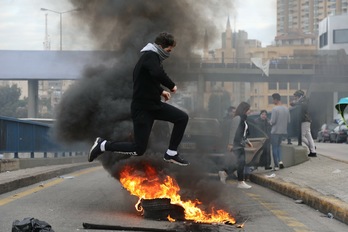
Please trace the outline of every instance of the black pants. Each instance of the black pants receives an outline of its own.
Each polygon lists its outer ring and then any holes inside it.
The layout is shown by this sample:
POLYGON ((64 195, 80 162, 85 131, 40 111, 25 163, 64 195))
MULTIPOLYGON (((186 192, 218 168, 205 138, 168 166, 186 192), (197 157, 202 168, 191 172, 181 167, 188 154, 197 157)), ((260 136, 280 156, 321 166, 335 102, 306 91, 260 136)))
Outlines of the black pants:
POLYGON ((159 120, 166 121, 170 122, 174 124, 169 144, 169 149, 176 151, 183 137, 188 121, 188 115, 181 110, 173 106, 166 103, 162 103, 161 109, 155 110, 146 110, 132 109, 132 115, 134 134, 134 142, 125 142, 107 141, 105 145, 105 150, 109 151, 127 153, 132 153, 136 152, 136 155, 140 156, 144 154, 147 148, 148 142, 153 124, 155 120, 159 120))
POLYGON ((269 167, 271 166, 271 160, 270 139, 266 139, 266 140, 263 145, 263 150, 262 154, 260 158, 260 166, 269 167))

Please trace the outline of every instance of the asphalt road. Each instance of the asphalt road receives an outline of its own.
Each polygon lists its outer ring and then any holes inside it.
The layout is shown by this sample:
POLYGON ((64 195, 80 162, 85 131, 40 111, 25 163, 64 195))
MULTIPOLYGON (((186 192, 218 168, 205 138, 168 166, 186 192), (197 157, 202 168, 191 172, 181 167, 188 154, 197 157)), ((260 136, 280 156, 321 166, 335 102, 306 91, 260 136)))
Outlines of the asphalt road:
POLYGON ((56 178, 15 191, 0 195, 0 232, 10 232, 13 220, 21 220, 27 217, 32 217, 49 223, 55 231, 71 232, 76 231, 104 231, 98 230, 83 229, 82 222, 133 227, 157 228, 165 230, 186 231, 292 231, 315 231, 319 232, 338 231, 348 231, 348 226, 324 215, 303 204, 298 204, 294 200, 252 183, 253 188, 246 190, 237 189, 234 180, 223 185, 215 179, 203 180, 196 189, 192 189, 193 192, 206 197, 200 198, 203 206, 210 204, 214 205, 218 208, 223 208, 237 219, 236 225, 209 225, 178 222, 157 221, 146 219, 136 213, 134 206, 137 201, 136 197, 130 195, 126 190, 122 188, 119 182, 112 177, 101 167, 87 169, 66 175, 61 178, 56 178), (207 195, 214 195, 217 199, 212 201, 207 195), (245 222, 243 229, 236 227, 245 222), (205 202, 208 198, 211 202, 205 202))

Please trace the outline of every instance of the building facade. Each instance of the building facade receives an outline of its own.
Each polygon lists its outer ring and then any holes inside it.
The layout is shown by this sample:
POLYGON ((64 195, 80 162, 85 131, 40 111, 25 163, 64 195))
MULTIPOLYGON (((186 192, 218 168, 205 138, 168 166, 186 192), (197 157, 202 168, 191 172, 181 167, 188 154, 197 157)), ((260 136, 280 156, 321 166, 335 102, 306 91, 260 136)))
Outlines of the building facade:
MULTIPOLYGON (((264 47, 261 46, 261 42, 257 40, 248 38, 248 33, 242 30, 237 32, 233 32, 228 18, 226 26, 226 31, 221 34, 222 45, 220 49, 210 50, 207 41, 208 36, 206 31, 202 63, 215 63, 227 65, 230 63, 236 63, 251 64, 251 58, 261 58, 264 62, 268 60, 273 64, 284 59, 291 59, 297 56, 308 56, 317 50, 317 47, 311 43, 305 44, 291 44, 275 45, 264 47)), ((257 82, 253 83, 227 82, 205 82, 204 107, 206 108, 208 104, 211 94, 217 94, 225 91, 229 93, 231 97, 231 103, 236 106, 242 101, 246 101, 250 103, 252 111, 257 112, 263 109, 270 110, 274 107, 273 102, 271 97, 273 93, 277 92, 281 95, 283 103, 287 105, 293 100, 293 93, 297 90, 302 88, 305 92, 309 88, 308 83, 294 82, 257 82)))
POLYGON ((274 41, 279 45, 286 44, 311 44, 309 43, 315 44, 316 42, 319 29, 319 22, 328 16, 333 15, 347 14, 348 10, 348 0, 277 0, 277 34, 274 41))
MULTIPOLYGON (((207 41, 208 36, 206 31, 204 39, 204 45, 202 61, 204 63, 218 63, 223 65, 227 65, 233 63, 250 63, 249 49, 254 48, 261 47, 261 42, 257 40, 253 39, 248 39, 248 34, 246 31, 240 30, 237 32, 233 32, 230 21, 228 17, 226 25, 226 30, 221 33, 221 47, 210 51, 207 41)), ((210 96, 213 94, 218 94, 222 95, 224 92, 228 92, 231 98, 231 104, 237 106, 240 102, 245 101, 249 101, 250 84, 243 82, 205 82, 204 107, 207 108, 210 96)))
POLYGON ((348 54, 348 14, 343 15, 337 15, 329 16, 320 21, 319 26, 319 50, 338 50, 342 49, 345 50, 345 53, 348 54))

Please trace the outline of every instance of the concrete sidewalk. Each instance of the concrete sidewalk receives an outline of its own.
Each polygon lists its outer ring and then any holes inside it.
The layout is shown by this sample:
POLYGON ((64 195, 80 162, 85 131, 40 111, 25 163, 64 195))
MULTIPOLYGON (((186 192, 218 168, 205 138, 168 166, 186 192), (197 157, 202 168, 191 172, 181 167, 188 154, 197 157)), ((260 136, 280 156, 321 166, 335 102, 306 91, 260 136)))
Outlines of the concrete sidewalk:
MULTIPOLYGON (((271 189, 296 200, 300 200, 304 203, 320 211, 325 214, 332 213, 335 218, 347 224, 348 224, 348 186, 346 182, 348 178, 348 162, 332 159, 319 154, 318 157, 309 159, 309 160, 294 166, 284 168, 278 171, 261 170, 262 168, 251 173, 250 180, 255 183, 271 189)), ((76 171, 85 168, 100 165, 99 161, 90 163, 84 162, 45 166, 22 169, 14 171, 0 173, 0 194, 56 177, 76 171)))
POLYGON ((278 171, 260 170, 254 171, 250 177, 251 181, 255 183, 271 189, 296 200, 300 200, 304 203, 325 214, 331 213, 335 218, 347 224, 348 224, 348 187, 347 183, 348 175, 348 162, 336 160, 318 154, 318 157, 308 159, 308 161, 292 167, 282 169, 278 171))

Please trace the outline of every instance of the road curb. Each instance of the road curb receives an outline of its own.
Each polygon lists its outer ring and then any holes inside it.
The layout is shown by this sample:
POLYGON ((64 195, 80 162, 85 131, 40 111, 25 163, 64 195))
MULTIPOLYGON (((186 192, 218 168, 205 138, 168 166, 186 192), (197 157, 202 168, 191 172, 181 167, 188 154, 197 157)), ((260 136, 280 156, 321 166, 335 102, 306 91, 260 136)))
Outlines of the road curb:
POLYGON ((2 183, 0 183, 0 194, 6 193, 24 187, 43 181, 50 179, 73 172, 83 169, 100 165, 99 161, 94 163, 81 163, 73 164, 61 165, 54 167, 51 166, 50 170, 39 171, 35 173, 26 175, 24 175, 13 180, 9 180, 2 183))
POLYGON ((312 189, 300 186, 293 183, 286 182, 281 179, 277 178, 269 178, 264 176, 264 174, 250 174, 250 180, 255 183, 275 191, 284 195, 292 198, 296 200, 302 200, 304 204, 305 204, 325 214, 331 213, 336 219, 341 221, 346 224, 348 224, 348 204, 334 197, 326 196, 312 189))

